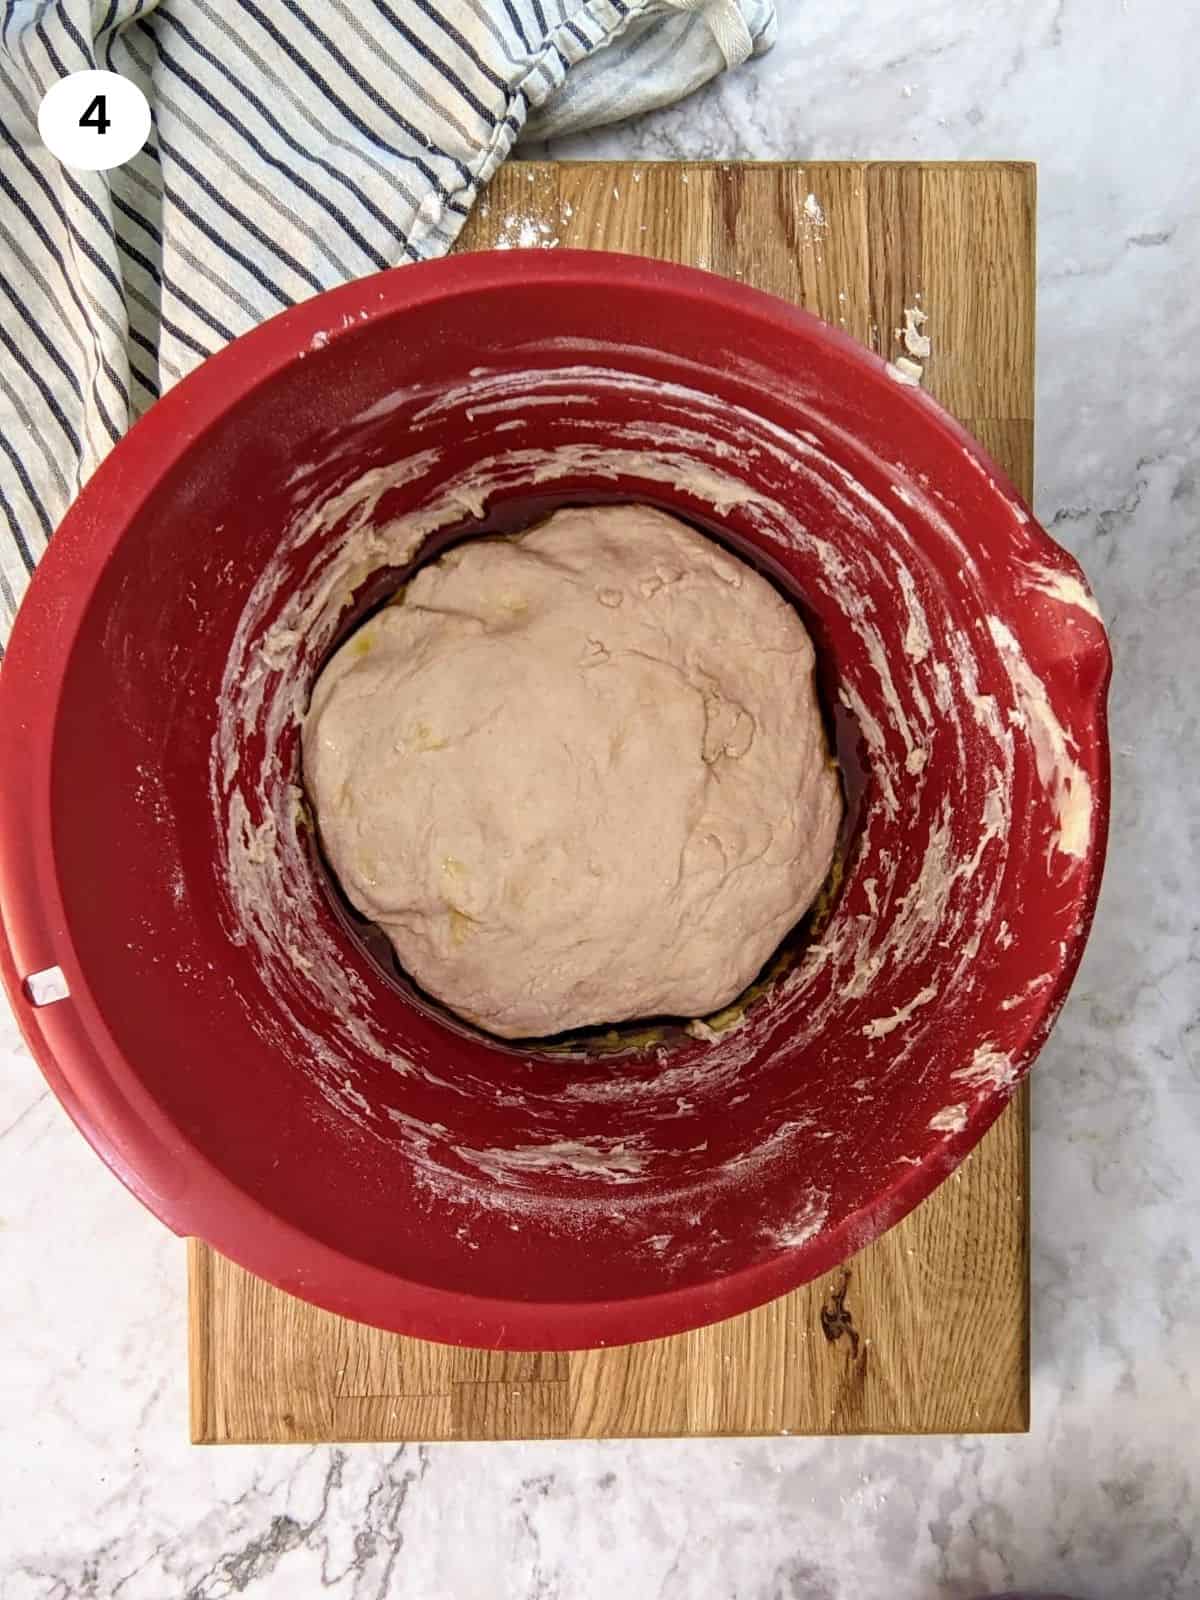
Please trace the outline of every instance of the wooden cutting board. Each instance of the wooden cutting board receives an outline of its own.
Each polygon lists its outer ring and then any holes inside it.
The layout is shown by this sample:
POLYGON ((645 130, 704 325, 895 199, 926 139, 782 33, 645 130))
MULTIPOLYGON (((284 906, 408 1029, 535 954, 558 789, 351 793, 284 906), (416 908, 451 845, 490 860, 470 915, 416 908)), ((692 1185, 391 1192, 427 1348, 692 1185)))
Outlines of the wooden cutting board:
MULTIPOLYGON (((196 1240, 189 1245, 191 1429, 194 1442, 498 1439, 568 1437, 1019 1431, 1028 1427, 1028 1097, 1024 1087, 968 1162, 914 1213, 834 1274, 746 1315, 700 1331, 637 1345, 582 1353, 512 1354, 453 1348, 387 1334, 312 1308, 244 1272, 196 1240)), ((979 437, 1027 496, 1032 488, 1035 169, 1021 164, 509 164, 502 169, 464 231, 459 249, 575 246, 640 253, 705 267, 802 304, 887 355, 903 354, 897 335, 906 306, 924 308, 933 349, 923 377, 927 387, 979 437)))

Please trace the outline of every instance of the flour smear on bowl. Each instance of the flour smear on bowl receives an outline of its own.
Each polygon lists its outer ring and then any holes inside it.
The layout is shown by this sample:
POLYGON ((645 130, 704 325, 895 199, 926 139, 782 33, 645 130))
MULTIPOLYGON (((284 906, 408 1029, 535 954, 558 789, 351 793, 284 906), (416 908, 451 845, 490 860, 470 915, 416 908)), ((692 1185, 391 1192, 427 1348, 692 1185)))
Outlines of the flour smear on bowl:
MULTIPOLYGON (((797 1044, 817 1038, 848 1001, 861 1001, 863 1045, 892 1049, 890 1070, 921 1072, 932 1002, 944 992, 967 987, 983 941, 1003 932, 997 913, 1014 826, 1014 760, 1019 741, 1028 741, 1055 823, 1042 842, 1048 875, 1085 856, 1093 827, 1091 792, 1045 688, 1002 618, 973 627, 949 605, 935 625, 921 596, 928 591, 907 517, 935 525, 969 572, 974 559, 939 507, 936 486, 908 479, 884 502, 828 457, 816 432, 797 433, 687 386, 622 371, 620 346, 572 347, 577 364, 501 372, 478 367, 460 387, 423 396, 404 389, 353 420, 349 429, 372 426, 404 405, 407 454, 317 490, 311 486, 346 452, 344 442, 292 475, 294 515, 248 599, 228 657, 211 763, 211 799, 220 829, 229 932, 254 950, 283 1027, 294 1031, 297 1058, 336 1114, 363 1132, 402 1142, 419 1180, 439 1203, 521 1219, 550 1205, 586 1226, 669 1157, 677 1195, 669 1228, 647 1200, 645 1245, 662 1258, 667 1275, 711 1243, 703 1227, 708 1196, 794 1159, 803 1140, 835 1140, 831 1130, 779 1112, 715 1170, 678 1136, 682 1118, 702 1103, 738 1104, 741 1070, 782 1027, 797 1044), (565 1055, 559 1097, 625 1109, 639 1096, 646 1117, 636 1136, 530 1140, 505 1148, 473 1148, 445 1126, 373 1104, 349 1058, 359 1051, 393 1073, 469 1098, 484 1088, 470 1078, 452 1080, 398 1052, 372 1014, 368 985, 327 930, 309 851, 294 756, 311 684, 358 589, 379 569, 407 567, 431 535, 483 516, 498 497, 579 480, 663 490, 682 513, 736 514, 769 545, 808 553, 824 592, 807 598, 848 618, 861 649, 853 666, 839 667, 838 695, 865 744, 873 801, 864 809, 849 871, 862 912, 838 910, 763 1000, 726 1028, 699 1021, 690 1031, 701 1048, 685 1061, 658 1047, 653 1087, 625 1078, 573 1082, 565 1055), (968 722, 988 753, 969 827, 959 827, 950 799, 922 808, 937 741, 962 751, 968 722), (749 462, 781 481, 806 481, 841 529, 841 546, 745 479, 749 462), (487 419, 488 439, 471 466, 446 473, 438 445, 422 443, 452 418, 487 419), (654 417, 600 426, 591 414, 608 391, 652 401, 654 417), (862 581, 868 569, 895 588, 902 625, 891 642, 862 581), (871 1009, 881 980, 933 962, 937 972, 897 1002, 871 1009), (522 441, 546 405, 580 437, 542 449, 522 441), (1013 705, 981 691, 983 651, 1004 663, 1013 705), (911 831, 904 860, 878 840, 880 817, 904 818, 911 831), (538 1193, 536 1177, 548 1173, 580 1184, 578 1196, 538 1193), (317 1032, 300 1016, 299 997, 318 1001, 329 1022, 317 1032), (381 503, 402 489, 404 513, 380 518, 381 503), (857 536, 862 549, 850 560, 845 543, 857 536)), ((973 1099, 1013 1086, 1019 1073, 999 1035, 961 1063, 949 1102, 931 1108, 929 1126, 951 1138, 965 1126, 973 1099)), ((808 1240, 824 1224, 829 1196, 815 1187, 788 1218, 764 1225, 763 1250, 785 1249, 808 1240)), ((1092 603, 1078 582, 1031 563, 1028 586, 1065 611, 1092 603)), ((870 1104, 869 1076, 853 1092, 870 1104)), ((1014 502, 1014 529, 1028 519, 1014 502)))

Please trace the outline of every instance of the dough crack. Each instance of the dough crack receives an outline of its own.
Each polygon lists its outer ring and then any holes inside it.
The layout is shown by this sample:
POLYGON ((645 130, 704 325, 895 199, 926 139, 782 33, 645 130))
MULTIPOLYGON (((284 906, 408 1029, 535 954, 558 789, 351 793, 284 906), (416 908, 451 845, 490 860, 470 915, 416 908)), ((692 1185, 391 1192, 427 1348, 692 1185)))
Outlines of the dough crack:
POLYGON ((734 701, 725 699, 718 690, 702 690, 704 704, 705 724, 702 758, 706 764, 713 765, 723 757, 737 759, 747 754, 754 740, 756 729, 755 720, 745 707, 734 701))

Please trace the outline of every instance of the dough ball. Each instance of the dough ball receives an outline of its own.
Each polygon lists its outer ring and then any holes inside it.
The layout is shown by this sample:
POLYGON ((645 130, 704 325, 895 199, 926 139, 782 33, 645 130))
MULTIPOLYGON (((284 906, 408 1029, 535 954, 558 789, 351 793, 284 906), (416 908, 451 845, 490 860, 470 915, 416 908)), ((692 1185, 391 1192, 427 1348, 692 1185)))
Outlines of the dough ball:
POLYGON ((306 778, 329 860, 351 902, 387 932, 403 966, 421 986, 467 1020, 502 1037, 530 1036, 660 1014, 699 1016, 727 1005, 752 980, 814 898, 829 871, 842 810, 839 782, 828 756, 815 688, 813 647, 798 614, 752 569, 667 513, 639 506, 564 509, 521 536, 468 541, 418 572, 398 601, 378 614, 334 654, 317 681, 302 737, 306 778))

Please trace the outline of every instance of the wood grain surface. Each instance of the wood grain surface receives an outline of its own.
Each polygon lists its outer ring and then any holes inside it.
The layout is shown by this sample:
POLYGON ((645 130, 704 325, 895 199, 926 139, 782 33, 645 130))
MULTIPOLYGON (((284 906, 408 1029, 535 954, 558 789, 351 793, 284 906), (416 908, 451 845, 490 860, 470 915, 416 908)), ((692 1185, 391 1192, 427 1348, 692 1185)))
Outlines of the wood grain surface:
MULTIPOLYGON (((566 1354, 511 1354, 452 1348, 392 1335, 317 1310, 252 1277, 197 1241, 189 1242, 191 1429, 196 1442, 496 1439, 570 1437, 1017 1431, 1028 1426, 1028 1101, 1024 1088, 972 1156, 923 1206, 837 1272, 758 1310, 696 1332, 627 1347, 566 1354)), ((707 267, 800 303, 887 355, 903 353, 897 337, 906 305, 925 308, 934 351, 925 366, 925 385, 982 440, 1028 496, 1032 477, 1035 177, 1032 167, 1015 164, 509 164, 503 168, 465 229, 459 249, 571 246, 625 250, 707 267)))

